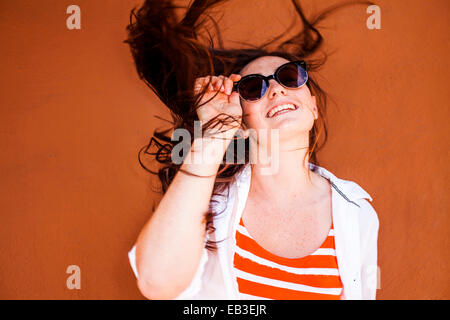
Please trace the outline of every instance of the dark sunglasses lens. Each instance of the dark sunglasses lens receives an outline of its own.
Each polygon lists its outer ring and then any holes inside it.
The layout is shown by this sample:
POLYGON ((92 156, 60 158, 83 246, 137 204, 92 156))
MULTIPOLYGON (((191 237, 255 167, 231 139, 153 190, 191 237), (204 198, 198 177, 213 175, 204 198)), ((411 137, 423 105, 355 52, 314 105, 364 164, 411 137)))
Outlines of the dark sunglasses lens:
POLYGON ((285 86, 289 88, 297 88, 303 85, 307 80, 307 72, 300 66, 294 63, 290 63, 281 68, 278 73, 278 77, 280 82, 285 86))
POLYGON ((250 101, 257 100, 261 98, 265 94, 267 87, 266 89, 266 84, 263 78, 259 77, 251 77, 244 79, 240 82, 239 87, 239 92, 242 97, 243 98, 250 101))

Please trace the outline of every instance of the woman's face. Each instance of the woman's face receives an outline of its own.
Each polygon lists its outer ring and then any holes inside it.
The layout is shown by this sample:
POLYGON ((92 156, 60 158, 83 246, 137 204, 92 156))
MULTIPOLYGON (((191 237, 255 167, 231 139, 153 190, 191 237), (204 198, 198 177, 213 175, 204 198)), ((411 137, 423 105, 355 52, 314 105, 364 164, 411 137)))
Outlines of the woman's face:
MULTIPOLYGON (((259 100, 249 102, 241 99, 241 105, 243 109, 243 120, 249 128, 254 129, 258 132, 259 129, 279 129, 281 133, 307 133, 311 130, 318 115, 315 97, 311 95, 309 88, 305 85, 300 88, 292 89, 288 89, 279 84, 276 80, 270 79, 270 85, 264 97, 259 100), (282 105, 288 103, 296 105, 298 109, 283 113, 270 117, 267 114, 270 109, 276 106, 282 105)), ((283 58, 274 56, 265 56, 256 59, 249 63, 241 70, 240 75, 243 77, 250 74, 260 74, 266 76, 274 74, 277 68, 290 61, 283 58)))

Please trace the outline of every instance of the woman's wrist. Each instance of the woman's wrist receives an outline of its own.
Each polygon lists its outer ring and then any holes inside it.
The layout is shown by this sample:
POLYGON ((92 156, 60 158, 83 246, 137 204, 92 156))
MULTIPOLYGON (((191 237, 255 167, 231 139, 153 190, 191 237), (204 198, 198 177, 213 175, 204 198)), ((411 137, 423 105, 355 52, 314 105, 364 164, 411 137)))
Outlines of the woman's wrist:
POLYGON ((223 162, 223 159, 229 145, 234 138, 237 129, 232 128, 226 131, 209 131, 201 138, 194 139, 190 149, 186 157, 183 162, 181 169, 185 170, 196 175, 205 176, 212 176, 216 174, 220 166, 223 162))
POLYGON ((192 174, 206 177, 215 176, 221 164, 228 145, 224 140, 205 138, 200 138, 194 140, 188 153, 180 169, 184 170, 192 174))

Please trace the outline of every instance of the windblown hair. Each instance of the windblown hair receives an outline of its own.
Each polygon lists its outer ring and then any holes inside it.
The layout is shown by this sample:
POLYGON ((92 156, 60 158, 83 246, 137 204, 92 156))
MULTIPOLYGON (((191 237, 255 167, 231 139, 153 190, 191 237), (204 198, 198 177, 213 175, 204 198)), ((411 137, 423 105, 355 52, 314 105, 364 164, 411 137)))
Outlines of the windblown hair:
MULTIPOLYGON (((291 0, 294 7, 303 24, 303 29, 287 40, 275 45, 276 41, 281 39, 284 33, 259 46, 249 45, 245 48, 224 48, 217 22, 208 14, 209 10, 228 0, 195 0, 186 8, 173 5, 171 0, 146 0, 139 9, 133 8, 130 15, 130 22, 127 27, 128 37, 124 42, 129 44, 138 75, 169 109, 172 119, 170 128, 166 130, 155 130, 150 142, 139 151, 138 159, 142 167, 150 173, 158 175, 164 195, 181 166, 171 160, 172 149, 178 142, 171 139, 171 131, 181 128, 186 129, 191 133, 193 143, 194 122, 199 120, 196 110, 208 87, 194 95, 194 81, 199 77, 236 74, 251 61, 262 56, 278 56, 290 61, 303 60, 307 62, 309 77, 307 86, 316 98, 319 116, 310 132, 308 151, 309 162, 319 165, 316 153, 325 145, 328 135, 325 121, 327 97, 312 74, 325 63, 327 56, 315 57, 323 42, 323 38, 316 25, 338 8, 357 3, 372 3, 367 1, 352 1, 329 7, 308 20, 297 0, 291 0), (156 173, 145 166, 141 160, 141 153, 153 155, 161 166, 156 173), (206 29, 207 37, 199 33, 208 20, 212 22, 218 43, 217 48, 210 30, 206 29), (177 19, 176 10, 186 9, 184 16, 177 19), (276 48, 269 49, 272 44, 276 48), (152 147, 157 149, 151 152, 152 147)), ((206 233, 214 232, 213 217, 221 212, 214 212, 214 196, 223 196, 225 191, 229 192, 230 184, 249 161, 249 138, 240 138, 246 140, 245 163, 222 163, 217 173, 212 196, 208 210, 205 214, 206 233)), ((225 114, 221 114, 202 125, 202 133, 211 128, 220 128, 231 121, 239 120, 225 114)), ((205 247, 209 250, 216 250, 216 241, 208 240, 205 247)), ((244 121, 240 121, 242 129, 246 129, 244 121)), ((230 152, 235 152, 233 147, 230 152)))

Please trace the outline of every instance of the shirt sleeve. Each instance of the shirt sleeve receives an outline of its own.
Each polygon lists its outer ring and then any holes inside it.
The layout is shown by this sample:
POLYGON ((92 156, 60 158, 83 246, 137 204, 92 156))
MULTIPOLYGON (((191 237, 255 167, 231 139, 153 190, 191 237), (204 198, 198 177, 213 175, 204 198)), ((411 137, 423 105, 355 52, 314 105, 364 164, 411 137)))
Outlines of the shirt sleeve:
POLYGON ((361 209, 361 218, 360 222, 361 226, 360 234, 361 238, 361 277, 362 299, 367 300, 376 300, 376 292, 380 273, 377 263, 377 259, 379 220, 376 212, 370 203, 365 199, 359 202, 361 209))
POLYGON ((208 260, 208 258, 207 249, 203 248, 203 252, 201 257, 200 262, 195 275, 189 286, 178 296, 173 300, 190 300, 195 299, 195 294, 196 296, 199 292, 202 286, 203 282, 202 278, 204 273, 205 267, 208 260))
POLYGON ((128 252, 128 256, 130 264, 136 278, 139 278, 137 269, 136 264, 136 245, 134 245, 132 249, 128 252))
MULTIPOLYGON (((202 277, 208 258, 207 249, 203 247, 203 250, 199 265, 197 269, 196 273, 189 286, 178 296, 173 300, 184 300, 193 299, 196 294, 200 291, 202 284, 202 277)), ((128 253, 129 262, 132 269, 136 278, 140 278, 139 277, 136 264, 136 244, 128 253)))

